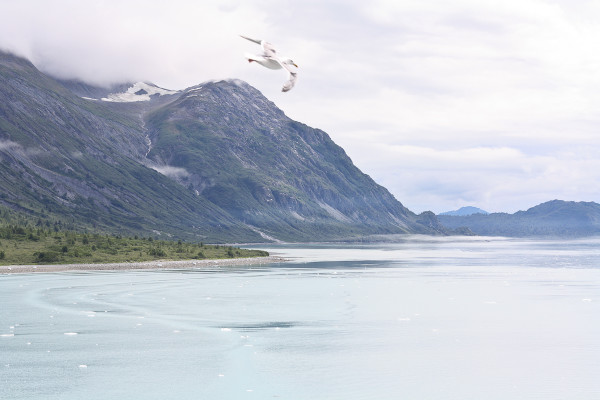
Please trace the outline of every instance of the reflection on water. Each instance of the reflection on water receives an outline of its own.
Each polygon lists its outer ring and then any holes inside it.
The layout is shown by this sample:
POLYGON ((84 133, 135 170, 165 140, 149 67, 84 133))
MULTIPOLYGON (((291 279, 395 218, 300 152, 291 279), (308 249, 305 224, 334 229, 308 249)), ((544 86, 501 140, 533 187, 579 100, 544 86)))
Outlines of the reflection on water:
POLYGON ((0 276, 0 399, 166 399, 243 399, 401 399, 596 399, 600 390, 600 255, 600 240, 550 241, 467 238, 420 238, 389 244, 338 245, 273 245, 264 249, 290 258, 294 261, 272 266, 118 272, 73 272, 0 276))

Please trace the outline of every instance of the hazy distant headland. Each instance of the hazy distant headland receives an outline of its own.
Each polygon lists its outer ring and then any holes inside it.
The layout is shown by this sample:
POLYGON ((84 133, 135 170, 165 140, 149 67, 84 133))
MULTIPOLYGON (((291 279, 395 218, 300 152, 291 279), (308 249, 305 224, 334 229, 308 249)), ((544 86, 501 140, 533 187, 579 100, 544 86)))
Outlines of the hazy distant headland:
POLYGON ((466 216, 476 214, 489 214, 488 212, 479 208, 471 206, 464 206, 466 207, 462 207, 457 210, 449 211, 440 213, 439 215, 460 216, 466 216))
POLYGON ((520 211, 513 214, 503 213, 460 215, 437 215, 440 222, 450 229, 467 228, 475 234, 491 236, 526 237, 536 236, 569 237, 595 236, 600 235, 600 204, 593 202, 580 202, 553 200, 536 206, 524 211, 520 211))

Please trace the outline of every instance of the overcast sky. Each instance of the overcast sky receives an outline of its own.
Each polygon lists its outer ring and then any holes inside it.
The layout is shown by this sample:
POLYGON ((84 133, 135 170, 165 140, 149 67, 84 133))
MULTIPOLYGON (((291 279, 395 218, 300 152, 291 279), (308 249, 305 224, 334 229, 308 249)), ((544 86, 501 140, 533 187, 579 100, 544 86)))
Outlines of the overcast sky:
POLYGON ((0 47, 28 57, 40 70, 64 77, 75 77, 98 84, 144 79, 170 89, 182 89, 211 79, 235 78, 247 81, 276 103, 289 117, 325 131, 345 150, 358 167, 392 192, 398 200, 415 212, 431 210, 437 213, 471 205, 490 211, 516 212, 553 199, 600 202, 600 1, 569 0, 434 0, 308 1, 88 0, 0 0, 0 47), (260 52, 260 47, 238 37, 238 33, 270 41, 300 66, 297 86, 288 93, 279 92, 286 74, 246 63, 243 52, 260 52))

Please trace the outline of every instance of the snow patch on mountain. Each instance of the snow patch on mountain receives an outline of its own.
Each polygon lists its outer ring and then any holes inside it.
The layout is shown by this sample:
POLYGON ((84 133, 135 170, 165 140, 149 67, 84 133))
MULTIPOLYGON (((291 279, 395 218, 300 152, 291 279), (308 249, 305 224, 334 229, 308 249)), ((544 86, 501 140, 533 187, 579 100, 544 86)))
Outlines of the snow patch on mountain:
POLYGON ((116 93, 110 94, 106 97, 105 97, 100 100, 111 102, 127 102, 150 101, 152 96, 161 95, 169 95, 177 93, 178 91, 165 89, 145 82, 138 82, 129 87, 124 93, 116 93))

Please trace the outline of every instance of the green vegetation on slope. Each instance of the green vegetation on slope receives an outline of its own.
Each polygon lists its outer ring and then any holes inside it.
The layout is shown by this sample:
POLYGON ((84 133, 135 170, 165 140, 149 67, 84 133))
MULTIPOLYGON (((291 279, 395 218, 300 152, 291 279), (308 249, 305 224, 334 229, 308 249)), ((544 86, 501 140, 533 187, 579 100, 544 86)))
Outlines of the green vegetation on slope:
POLYGON ((0 265, 46 264, 107 263, 149 261, 161 259, 179 260, 190 259, 216 259, 269 256, 266 251, 242 249, 230 246, 208 245, 201 243, 189 243, 178 241, 157 240, 151 237, 123 237, 116 235, 89 234, 70 231, 61 231, 55 228, 9 225, 2 225, 0 229, 0 265))

